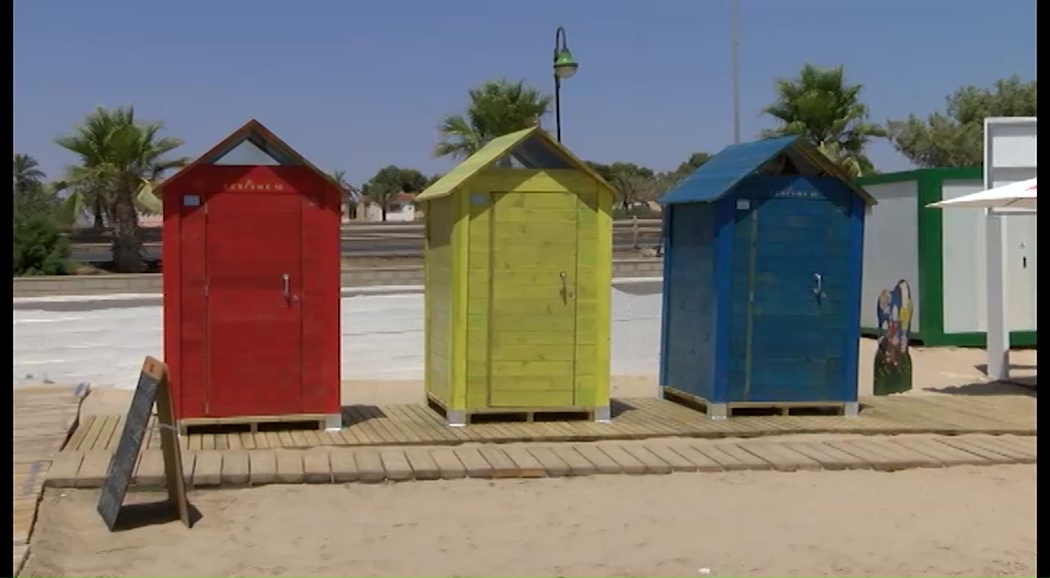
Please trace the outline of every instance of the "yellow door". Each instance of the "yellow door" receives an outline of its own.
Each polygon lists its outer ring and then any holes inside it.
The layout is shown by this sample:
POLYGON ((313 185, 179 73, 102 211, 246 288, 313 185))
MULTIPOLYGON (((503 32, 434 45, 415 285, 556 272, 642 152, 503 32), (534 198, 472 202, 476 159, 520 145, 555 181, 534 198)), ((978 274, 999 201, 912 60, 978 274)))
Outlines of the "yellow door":
POLYGON ((574 393, 577 266, 577 197, 572 193, 493 193, 490 253, 491 289, 490 306, 489 405, 493 407, 553 408, 574 406, 574 393))

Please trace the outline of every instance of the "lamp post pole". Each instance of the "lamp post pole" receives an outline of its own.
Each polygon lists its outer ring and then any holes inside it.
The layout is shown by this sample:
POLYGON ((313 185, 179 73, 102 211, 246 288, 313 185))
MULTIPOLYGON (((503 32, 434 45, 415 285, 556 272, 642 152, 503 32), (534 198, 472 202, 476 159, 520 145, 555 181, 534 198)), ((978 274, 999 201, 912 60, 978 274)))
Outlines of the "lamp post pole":
POLYGON ((578 66, 567 46, 566 34, 564 28, 560 26, 556 29, 553 57, 554 87, 554 107, 557 142, 561 142, 561 125, 560 100, 561 80, 574 76, 578 66))
POLYGON ((734 144, 740 144, 739 77, 739 56, 738 52, 739 46, 738 30, 739 22, 739 0, 731 0, 731 20, 730 24, 731 46, 732 101, 733 113, 733 140, 734 144))

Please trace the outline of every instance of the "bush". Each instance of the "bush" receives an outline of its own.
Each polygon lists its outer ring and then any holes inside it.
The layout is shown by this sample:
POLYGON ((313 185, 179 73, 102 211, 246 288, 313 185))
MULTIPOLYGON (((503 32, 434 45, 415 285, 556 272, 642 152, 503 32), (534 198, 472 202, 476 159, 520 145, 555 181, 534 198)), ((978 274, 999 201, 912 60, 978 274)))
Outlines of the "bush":
POLYGON ((70 249, 68 240, 61 230, 56 219, 51 214, 30 212, 21 214, 16 210, 14 220, 13 243, 13 276, 36 275, 58 275, 67 273, 67 261, 70 249))

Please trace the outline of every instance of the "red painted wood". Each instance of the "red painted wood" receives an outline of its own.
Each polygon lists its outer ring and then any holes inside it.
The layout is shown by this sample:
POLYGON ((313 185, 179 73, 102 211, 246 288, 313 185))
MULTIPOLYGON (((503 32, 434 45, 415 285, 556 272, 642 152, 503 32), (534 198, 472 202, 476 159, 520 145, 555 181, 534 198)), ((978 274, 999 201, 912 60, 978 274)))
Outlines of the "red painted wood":
POLYGON ((340 403, 339 387, 332 388, 329 384, 340 382, 340 339, 329 339, 328 336, 340 334, 340 317, 338 307, 340 300, 340 267, 331 267, 330 263, 339 263, 341 259, 340 236, 341 199, 337 196, 316 193, 304 197, 303 222, 303 247, 317 247, 317 250, 303 252, 303 269, 313 274, 303 275, 303 294, 308 297, 303 300, 303 329, 304 339, 303 362, 303 413, 330 413, 327 408, 338 407, 340 403), (334 315, 330 303, 336 303, 334 315))
MULTIPOLYGON (((175 262, 179 268, 181 281, 176 288, 175 298, 170 301, 179 308, 179 315, 174 318, 172 329, 176 331, 179 337, 165 340, 179 349, 182 364, 174 364, 178 370, 172 372, 173 383, 202 384, 195 387, 186 387, 179 396, 179 390, 172 389, 175 400, 181 399, 186 416, 206 417, 205 404, 206 365, 207 353, 207 304, 204 288, 207 282, 206 269, 203 265, 206 261, 207 216, 203 207, 185 207, 180 201, 178 205, 181 224, 181 238, 174 243, 180 248, 180 259, 175 262)), ((168 260, 164 260, 166 276, 168 260)), ((165 302, 169 302, 166 292, 165 302)))
POLYGON ((340 190, 308 163, 298 166, 216 166, 198 162, 160 188, 164 204, 164 356, 168 365, 177 419, 308 413, 334 414, 340 412, 340 190), (290 300, 284 298, 281 274, 289 273, 290 300), (187 206, 187 196, 200 197, 200 206, 187 206))
POLYGON ((206 244, 208 353, 207 364, 207 410, 210 417, 302 413, 303 288, 302 213, 303 198, 294 192, 270 193, 255 192, 247 193, 222 192, 207 195, 207 240, 206 244))

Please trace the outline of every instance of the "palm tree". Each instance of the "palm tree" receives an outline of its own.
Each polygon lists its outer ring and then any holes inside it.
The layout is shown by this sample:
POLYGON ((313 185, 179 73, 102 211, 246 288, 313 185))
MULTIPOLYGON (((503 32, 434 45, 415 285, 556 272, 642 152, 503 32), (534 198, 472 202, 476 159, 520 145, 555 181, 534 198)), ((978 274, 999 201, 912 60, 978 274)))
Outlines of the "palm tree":
POLYGON ((136 119, 133 107, 127 106, 110 110, 100 107, 86 116, 72 134, 56 139, 56 143, 79 157, 79 164, 68 168, 66 176, 60 185, 71 193, 63 205, 63 216, 72 223, 78 215, 98 210, 112 225, 114 267, 118 272, 137 273, 143 270, 138 213, 155 214, 161 211, 160 201, 153 193, 153 186, 167 171, 187 165, 189 158, 167 159, 166 155, 182 145, 182 140, 161 136, 162 124, 152 122, 141 122, 136 119))
POLYGON ((536 125, 541 117, 548 112, 551 104, 551 97, 525 85, 524 81, 512 82, 504 80, 486 82, 468 91, 468 105, 464 115, 448 115, 443 118, 439 127, 444 139, 435 147, 434 154, 437 158, 447 156, 457 159, 465 158, 476 152, 494 138, 536 125))
POLYGON ((46 176, 44 172, 39 169, 39 165, 35 158, 27 154, 18 153, 13 156, 13 190, 14 194, 24 194, 42 188, 46 176))
POLYGON ((872 164, 862 151, 871 137, 886 137, 883 127, 868 122, 868 107, 858 100, 863 84, 846 84, 843 66, 824 68, 805 63, 796 79, 778 79, 775 84, 777 100, 762 111, 775 118, 779 124, 775 129, 763 131, 764 138, 792 135, 805 135, 828 157, 839 164, 852 176, 861 176, 875 172, 872 164))
POLYGON ((13 156, 13 193, 14 217, 46 214, 52 217, 56 204, 55 196, 45 183, 46 175, 40 168, 35 158, 30 155, 18 153, 13 156))

